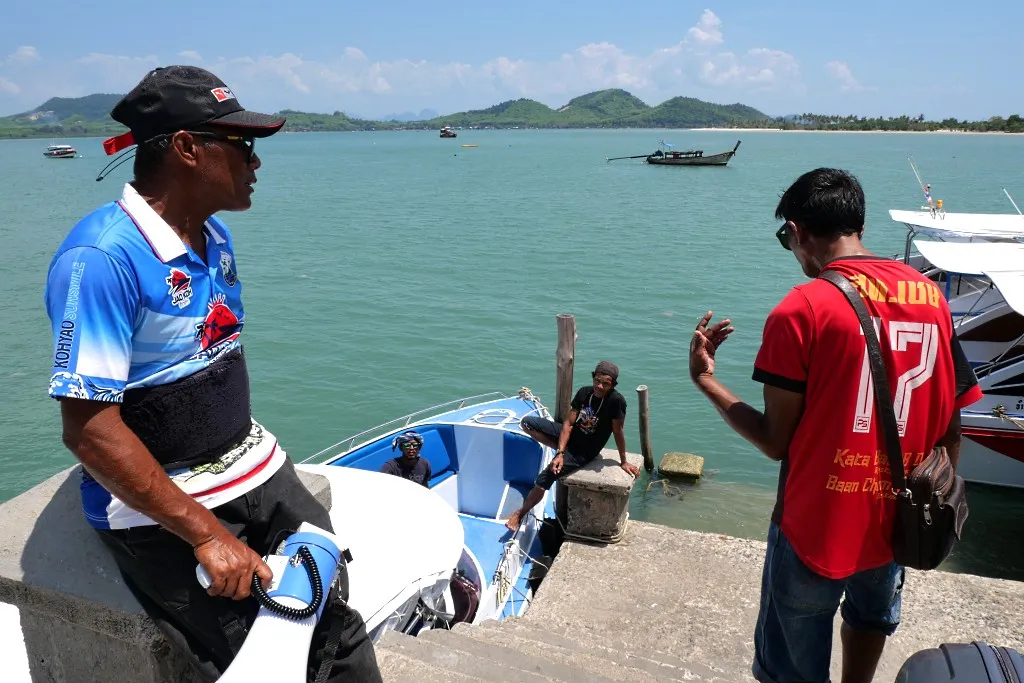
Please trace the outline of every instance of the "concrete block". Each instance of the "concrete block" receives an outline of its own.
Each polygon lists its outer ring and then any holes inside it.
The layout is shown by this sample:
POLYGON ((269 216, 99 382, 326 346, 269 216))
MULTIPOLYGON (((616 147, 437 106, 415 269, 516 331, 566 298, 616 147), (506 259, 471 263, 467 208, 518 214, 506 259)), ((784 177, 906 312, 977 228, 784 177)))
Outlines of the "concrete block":
POLYGON ((296 466, 296 472, 300 480, 303 484, 313 495, 316 500, 324 506, 326 510, 330 511, 332 507, 332 502, 330 484, 328 479, 322 475, 306 471, 296 466))
MULTIPOLYGON (((127 671, 138 683, 191 683, 194 679, 187 658, 170 645, 125 585, 116 564, 94 530, 86 522, 82 511, 80 493, 81 468, 76 464, 0 506, 0 516, 5 522, 0 528, 0 601, 18 607, 33 681, 123 681, 127 671)), ((329 483, 322 476, 299 472, 299 476, 322 504, 330 505, 329 483)))
MULTIPOLYGON (((622 537, 627 523, 629 496, 635 480, 621 468, 617 450, 603 449, 600 455, 583 468, 562 480, 566 494, 563 527, 567 539, 607 543, 617 543, 622 537)), ((640 454, 627 453, 627 461, 641 468, 644 460, 640 454)))
POLYGON ((667 477, 674 478, 697 479, 702 475, 704 460, 703 456, 678 452, 669 452, 664 454, 658 469, 659 473, 667 477))

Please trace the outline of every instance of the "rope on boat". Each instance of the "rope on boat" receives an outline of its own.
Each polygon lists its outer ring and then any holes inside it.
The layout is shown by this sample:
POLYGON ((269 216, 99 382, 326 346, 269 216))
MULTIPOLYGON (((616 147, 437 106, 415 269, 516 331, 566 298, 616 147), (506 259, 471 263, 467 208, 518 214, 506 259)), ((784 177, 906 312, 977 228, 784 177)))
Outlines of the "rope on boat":
POLYGON ((992 413, 996 416, 1013 424, 1022 430, 1024 430, 1024 422, 1020 419, 1007 414, 1005 406, 1001 404, 992 409, 992 413))

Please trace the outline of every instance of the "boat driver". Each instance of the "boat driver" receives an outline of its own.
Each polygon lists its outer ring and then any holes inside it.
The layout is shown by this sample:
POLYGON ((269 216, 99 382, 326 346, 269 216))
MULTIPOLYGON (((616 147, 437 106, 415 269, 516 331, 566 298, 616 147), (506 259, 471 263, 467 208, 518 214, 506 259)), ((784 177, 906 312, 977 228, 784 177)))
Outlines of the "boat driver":
POLYGON ((424 440, 422 436, 416 432, 410 430, 399 435, 392 442, 392 452, 397 448, 401 451, 401 455, 385 462, 380 469, 380 472, 399 476, 417 483, 429 488, 429 482, 432 475, 430 463, 426 458, 420 457, 424 440))
MULTIPOLYGON (((115 559, 127 586, 174 646, 182 651, 202 680, 216 681, 234 659, 257 615, 259 604, 249 596, 255 573, 266 588, 273 574, 261 557, 304 521, 333 532, 328 512, 301 483, 293 465, 271 432, 251 418, 248 373, 240 336, 246 323, 231 231, 214 213, 249 210, 261 160, 254 151, 255 141, 280 131, 286 119, 244 110, 228 86, 210 72, 186 65, 151 70, 114 108, 110 116, 130 130, 103 143, 109 155, 134 146, 134 180, 125 185, 118 201, 107 202, 77 223, 58 248, 48 271, 45 301, 55 340, 49 395, 59 401, 64 443, 82 464, 81 493, 85 516, 115 559), (213 581, 205 590, 196 578, 197 562, 213 581)), ((313 634, 307 666, 312 680, 323 664, 330 681, 381 682, 373 647, 360 614, 333 595, 313 634)))

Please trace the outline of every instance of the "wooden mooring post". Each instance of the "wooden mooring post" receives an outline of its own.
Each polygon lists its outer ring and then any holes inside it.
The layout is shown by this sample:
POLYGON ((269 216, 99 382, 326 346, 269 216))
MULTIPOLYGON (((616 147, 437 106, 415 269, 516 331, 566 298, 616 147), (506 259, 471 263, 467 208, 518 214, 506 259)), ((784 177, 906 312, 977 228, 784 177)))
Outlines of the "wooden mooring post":
POLYGON ((568 414, 573 390, 573 378, 576 332, 575 317, 570 314, 558 314, 556 317, 558 333, 557 340, 556 363, 556 398, 554 418, 556 422, 562 422, 568 414))
POLYGON ((649 410, 648 387, 640 384, 637 388, 639 408, 639 428, 641 449, 641 453, 643 457, 645 470, 649 472, 653 471, 654 465, 653 455, 650 443, 650 433, 649 410))

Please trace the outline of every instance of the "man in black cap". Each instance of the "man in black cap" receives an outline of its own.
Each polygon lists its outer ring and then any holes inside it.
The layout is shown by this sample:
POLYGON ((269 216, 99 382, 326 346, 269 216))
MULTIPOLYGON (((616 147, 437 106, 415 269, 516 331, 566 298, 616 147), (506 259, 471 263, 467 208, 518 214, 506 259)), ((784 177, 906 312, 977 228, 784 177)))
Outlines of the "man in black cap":
MULTIPOLYGON (((130 590, 176 646, 188 653, 199 674, 215 681, 235 658, 258 611, 257 601, 248 599, 255 574, 266 587, 273 573, 261 557, 304 521, 333 532, 329 514, 301 484, 294 467, 274 436, 251 417, 248 376, 240 336, 245 320, 231 234, 216 212, 248 210, 261 161, 254 151, 255 140, 278 132, 285 118, 246 111, 223 81, 205 70, 185 65, 153 70, 115 106, 111 116, 130 130, 103 143, 109 155, 135 145, 134 180, 125 185, 120 200, 104 205, 81 220, 60 245, 49 267, 45 299, 54 335, 54 354, 48 394, 60 402, 64 443, 83 464, 81 492, 85 516, 112 553, 130 590), (205 591, 196 578, 196 563, 204 568, 212 583, 205 591)), ((381 681, 373 650, 361 616, 338 599, 329 602, 313 636, 307 667, 311 677, 323 666, 332 681, 381 681)))
POLYGON ((632 477, 639 476, 639 468, 627 461, 625 440, 623 429, 626 410, 626 399, 616 390, 619 368, 609 361, 600 361, 592 373, 593 385, 581 387, 572 399, 568 416, 563 424, 534 415, 528 415, 521 420, 520 425, 524 432, 537 442, 556 450, 555 456, 547 467, 538 475, 534 487, 527 496, 521 508, 513 513, 506 522, 507 529, 516 530, 527 513, 542 500, 545 493, 555 481, 580 469, 597 457, 606 444, 610 436, 614 434, 622 468, 632 477))

